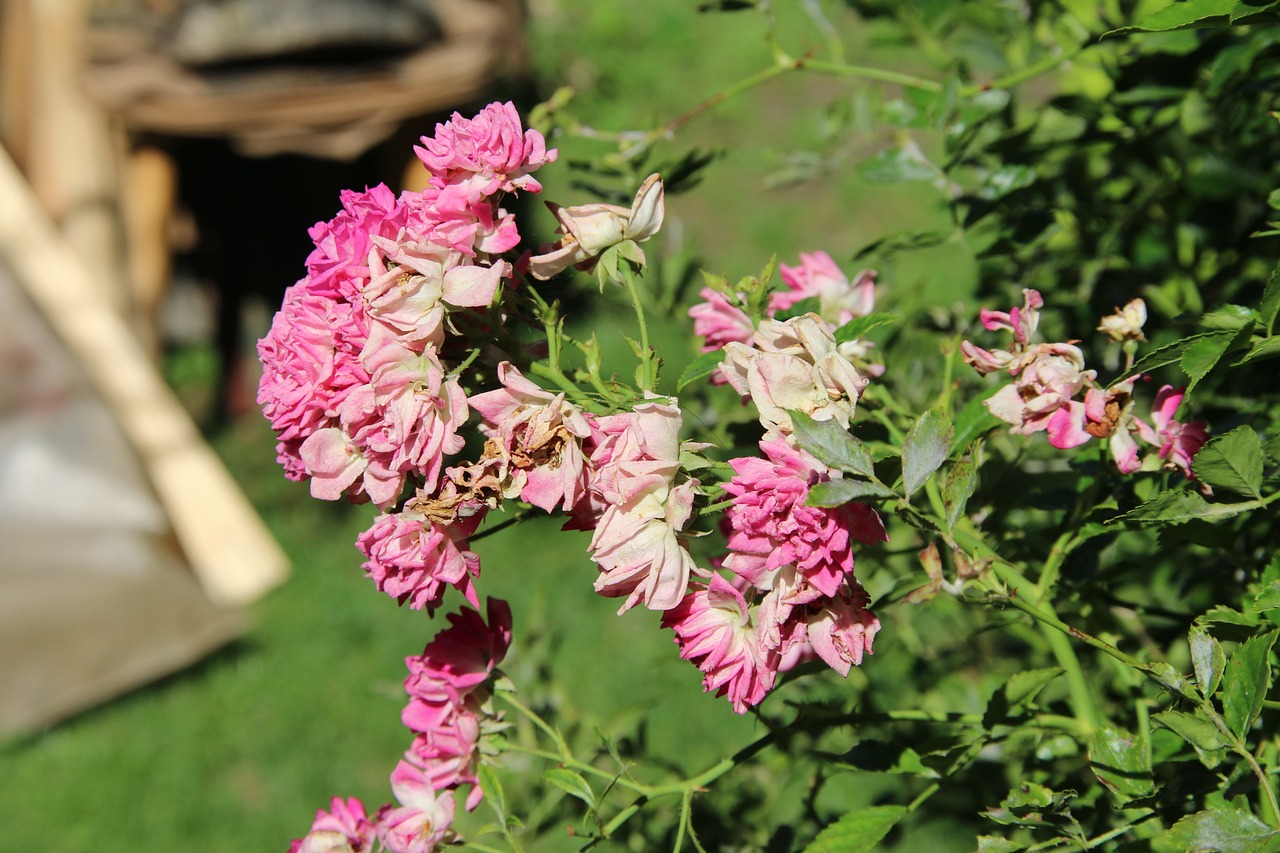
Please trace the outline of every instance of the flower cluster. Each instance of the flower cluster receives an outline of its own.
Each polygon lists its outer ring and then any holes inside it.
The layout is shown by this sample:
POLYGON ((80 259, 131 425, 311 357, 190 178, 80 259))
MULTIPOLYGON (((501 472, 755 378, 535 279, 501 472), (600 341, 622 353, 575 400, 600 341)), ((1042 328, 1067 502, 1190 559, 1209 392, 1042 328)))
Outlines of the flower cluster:
MULTIPOLYGON (((1052 446, 1063 449, 1079 446, 1094 438, 1107 439, 1109 451, 1118 469, 1127 475, 1145 467, 1137 438, 1157 449, 1156 459, 1194 479, 1190 461, 1209 438, 1204 422, 1181 423, 1174 418, 1183 398, 1185 389, 1163 386, 1154 397, 1150 424, 1133 414, 1135 384, 1142 376, 1131 375, 1105 388, 1096 382, 1096 371, 1086 368, 1082 351, 1072 343, 1031 343, 1044 302, 1039 291, 1024 289, 1024 304, 1005 313, 983 309, 979 318, 986 330, 1012 332, 1013 340, 1008 349, 985 350, 966 340, 960 345, 964 360, 982 375, 1003 371, 1015 380, 999 389, 985 404, 992 414, 1011 425, 1011 433, 1027 435, 1044 430, 1052 446)), ((1144 339, 1141 331, 1146 318, 1145 304, 1138 298, 1102 320, 1098 328, 1110 339, 1129 347, 1144 339)))
POLYGON ((452 587, 468 602, 418 657, 409 658, 403 721, 415 738, 390 779, 398 802, 368 815, 357 801, 335 801, 294 850, 427 851, 449 840, 456 789, 467 785, 466 809, 482 799, 477 772, 487 733, 501 724, 491 706, 493 674, 510 644, 511 614, 505 603, 490 599, 487 622, 478 615, 481 565, 470 544, 488 515, 512 501, 567 517, 566 528, 588 531, 597 593, 620 600, 620 613, 639 606, 660 612, 683 656, 699 668, 705 690, 726 696, 738 714, 763 700, 782 670, 817 657, 844 676, 870 652, 879 624, 855 575, 854 543, 874 546, 887 538, 878 514, 862 503, 829 509, 806 505, 811 487, 840 475, 800 448, 793 434, 792 412, 849 426, 867 379, 859 369, 869 344, 836 341, 837 326, 872 310, 874 275, 862 272, 850 283, 823 252, 802 256, 801 267, 781 267, 789 292, 772 294, 768 315, 756 325, 721 293, 694 315, 702 335, 723 352, 722 377, 760 419, 759 454, 734 458, 705 485, 684 463, 710 446, 682 439, 686 421, 676 398, 654 394, 652 380, 633 389, 592 369, 587 393, 549 356, 564 343, 554 310, 532 280, 598 265, 637 299, 630 274, 645 262, 638 244, 653 236, 665 218, 661 177, 645 180, 629 209, 608 205, 554 206, 561 239, 538 254, 515 255, 521 236, 503 201, 508 193, 540 191, 532 172, 556 158, 538 132, 523 129, 511 104, 492 104, 470 120, 456 114, 415 150, 432 175, 426 190, 395 195, 385 187, 342 194, 342 212, 310 231, 316 247, 259 348, 264 370, 258 398, 279 437, 278 457, 290 479, 309 482, 314 497, 372 502, 382 511, 356 542, 374 586, 404 605, 434 613, 452 587), (727 547, 711 568, 699 567, 688 544, 714 527, 693 521, 718 488, 729 501, 720 523, 727 547), (513 329, 522 322, 547 331, 545 351, 513 329), (783 318, 809 298, 820 310, 783 318))
POLYGON ((395 195, 383 185, 362 192, 344 191, 339 215, 310 229, 315 248, 307 260, 307 275, 286 292, 284 303, 258 350, 264 367, 258 399, 279 438, 278 457, 291 479, 310 479, 313 496, 332 500, 344 495, 386 507, 395 503, 411 479, 430 491, 437 485, 445 456, 462 450, 459 430, 468 418, 466 395, 443 361, 449 337, 460 330, 456 314, 470 313, 483 323, 514 270, 501 256, 521 241, 513 216, 501 206, 504 192, 540 190, 530 173, 556 158, 537 131, 523 131, 513 105, 492 104, 471 120, 456 114, 415 150, 432 175, 425 190, 395 195))
POLYGON ((491 691, 496 669, 510 645, 510 610, 505 601, 489 599, 488 623, 470 607, 448 617, 452 626, 440 632, 420 656, 405 659, 410 673, 404 684, 411 701, 401 716, 415 736, 411 748, 389 777, 397 803, 385 805, 369 816, 360 800, 334 798, 329 812, 319 811, 308 835, 293 842, 289 853, 371 853, 377 844, 390 853, 429 853, 450 839, 455 807, 453 791, 464 784, 471 787, 465 807, 473 810, 483 795, 476 776, 483 734, 501 727, 498 715, 492 710, 491 691))
POLYGON ((799 411, 816 420, 833 420, 847 429, 867 380, 852 361, 866 349, 849 350, 836 343, 835 328, 872 310, 874 273, 862 272, 851 283, 824 252, 803 255, 800 268, 780 267, 789 291, 770 295, 770 316, 757 325, 723 293, 706 287, 703 302, 690 311, 697 332, 706 339, 705 351, 724 350, 719 377, 754 406, 765 434, 759 445, 762 455, 730 459, 734 475, 723 488, 732 501, 722 521, 728 552, 718 564, 733 575, 732 582, 715 573, 707 583, 698 582, 663 619, 663 625, 673 629, 683 657, 695 663, 704 674, 704 689, 726 696, 739 714, 761 701, 775 683, 777 673, 816 656, 844 676, 869 653, 880 623, 867 608, 869 598, 854 574, 853 542, 874 546, 888 539, 879 515, 866 504, 851 503, 835 509, 807 506, 810 487, 840 474, 832 471, 795 443, 791 413, 799 411), (813 296, 818 298, 821 311, 780 320, 771 316, 813 296))
MULTIPOLYGON (((773 319, 808 300, 816 301, 816 317, 831 334, 854 318, 868 315, 874 310, 876 272, 863 269, 850 280, 827 253, 820 252, 800 253, 800 266, 779 265, 780 276, 787 289, 770 292, 764 312, 766 319, 773 319)), ((702 352, 717 352, 732 343, 751 345, 757 329, 746 309, 747 296, 740 292, 727 292, 708 286, 699 291, 703 301, 690 308, 688 313, 694 322, 694 333, 704 339, 702 352)), ((884 366, 867 361, 873 344, 862 339, 851 339, 838 344, 839 352, 863 372, 873 376, 882 376, 884 366)), ((725 382, 724 374, 717 370, 714 382, 725 382)))

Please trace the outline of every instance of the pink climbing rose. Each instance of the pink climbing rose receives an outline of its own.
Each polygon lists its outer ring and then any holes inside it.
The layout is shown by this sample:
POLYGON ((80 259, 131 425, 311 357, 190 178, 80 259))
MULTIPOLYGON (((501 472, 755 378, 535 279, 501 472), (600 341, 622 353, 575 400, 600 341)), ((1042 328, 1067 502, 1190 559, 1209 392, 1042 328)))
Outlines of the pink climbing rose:
POLYGON ((773 293, 768 305, 773 313, 785 310, 805 299, 817 298, 820 307, 817 313, 828 323, 836 327, 847 323, 855 317, 869 315, 874 308, 875 272, 867 270, 859 271, 851 282, 827 252, 800 253, 800 266, 794 267, 782 263, 779 267, 779 274, 790 290, 773 293))
POLYGON ((334 797, 329 811, 318 810, 310 831, 306 836, 292 842, 288 853, 370 853, 375 837, 376 826, 368 819, 363 804, 356 798, 343 799, 334 797))
POLYGON ((479 576, 480 564, 478 556, 469 550, 466 540, 476 529, 483 518, 483 512, 445 523, 432 519, 422 512, 409 508, 404 511, 379 516, 369 530, 359 536, 356 546, 366 558, 364 569, 378 589, 412 608, 434 610, 441 602, 445 587, 452 586, 460 591, 472 605, 479 606, 472 580, 479 576))
POLYGON ((472 118, 466 118, 456 111, 448 122, 437 124, 434 137, 422 137, 420 146, 415 146, 415 152, 434 177, 444 184, 463 186, 469 194, 481 197, 520 190, 540 193, 542 186, 530 174, 538 168, 557 159, 557 150, 546 148, 544 136, 534 129, 524 130, 517 110, 511 102, 495 103, 490 104, 472 118))
POLYGON ((454 817, 454 802, 451 794, 438 795, 419 769, 406 761, 401 761, 391 775, 391 787, 400 806, 385 805, 377 814, 379 838, 390 853, 432 853, 451 836, 450 828, 454 817))
POLYGON ((1185 389, 1164 385, 1156 394, 1151 413, 1153 427, 1141 430, 1140 435, 1145 441, 1157 447, 1159 457, 1169 467, 1179 469, 1189 478, 1194 479, 1194 474, 1191 466, 1193 459, 1209 438, 1205 423, 1201 421, 1186 423, 1179 422, 1174 417, 1184 397, 1185 389))
POLYGON ((822 596, 835 596, 854 568, 853 542, 874 545, 888 540, 879 515, 866 504, 852 503, 835 508, 816 507, 805 504, 812 485, 828 478, 827 467, 806 452, 778 439, 760 442, 766 458, 746 457, 729 460, 736 474, 724 489, 734 499, 725 516, 729 552, 722 565, 758 588, 773 589, 772 576, 784 567, 793 566, 822 596))
POLYGON ((558 505, 569 510, 584 497, 588 480, 588 471, 581 443, 592 436, 591 427, 584 415, 565 399, 565 393, 551 394, 527 379, 509 362, 501 362, 496 374, 503 388, 474 395, 469 398, 469 406, 483 418, 482 431, 501 448, 503 494, 521 499, 551 513, 558 505))
POLYGON ((736 713, 743 714, 750 707, 759 703, 773 686, 776 670, 766 665, 765 654, 760 646, 747 604, 742 594, 718 574, 713 574, 708 585, 697 584, 677 605, 663 615, 662 626, 673 629, 681 657, 694 663, 704 674, 703 685, 705 691, 728 697, 736 713))

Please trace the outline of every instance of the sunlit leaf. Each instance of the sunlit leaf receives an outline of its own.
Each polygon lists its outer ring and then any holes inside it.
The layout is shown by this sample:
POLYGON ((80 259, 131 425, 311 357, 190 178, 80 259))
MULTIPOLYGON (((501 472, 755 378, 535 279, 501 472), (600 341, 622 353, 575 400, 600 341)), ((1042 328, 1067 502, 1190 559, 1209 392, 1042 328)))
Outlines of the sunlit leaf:
POLYGON ((725 354, 724 350, 715 350, 707 353, 702 353, 689 364, 682 373, 677 384, 677 391, 681 391, 691 383, 703 380, 710 376, 724 360, 725 354))
POLYGON ((815 484, 811 487, 807 501, 808 505, 822 507, 837 507, 854 500, 869 498, 890 498, 897 497, 893 491, 879 483, 870 481, 841 478, 815 484))
POLYGON ((1186 853, 1190 851, 1213 851, 1217 853, 1261 853, 1275 843, 1280 833, 1248 812, 1239 809, 1218 807, 1204 810, 1178 820, 1169 830, 1152 841, 1153 848, 1160 853, 1186 853))
POLYGON ((1191 627, 1188 636, 1191 655, 1199 689, 1206 698, 1212 697, 1221 682, 1226 660, 1225 654, 1219 641, 1198 625, 1191 627))
POLYGON ((1217 490, 1224 490, 1259 498, 1264 464, 1263 447, 1260 439, 1251 427, 1244 425, 1210 441, 1195 455, 1193 462, 1193 470, 1197 477, 1217 490))
POLYGON ((581 800, 591 809, 596 809, 596 799, 595 794, 589 783, 579 774, 567 768, 559 767, 552 767, 543 772, 543 779, 563 791, 581 800))
POLYGON ((882 805, 858 808, 846 814, 835 823, 825 827, 810 844, 804 848, 804 853, 868 853, 877 849, 880 842, 907 813, 906 807, 894 805, 882 805))
POLYGON ((896 315, 885 313, 874 313, 854 318, 841 326, 833 333, 837 342, 845 342, 863 338, 873 329, 886 325, 900 323, 902 319, 896 315))

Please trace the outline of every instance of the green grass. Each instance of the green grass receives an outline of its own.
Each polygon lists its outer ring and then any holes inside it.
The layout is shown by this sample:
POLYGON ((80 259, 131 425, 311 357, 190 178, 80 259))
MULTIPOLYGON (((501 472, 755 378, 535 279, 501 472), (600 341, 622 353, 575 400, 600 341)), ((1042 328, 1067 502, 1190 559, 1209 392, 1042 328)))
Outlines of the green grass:
MULTIPOLYGON (((283 850, 332 795, 359 796, 372 806, 391 798, 386 777, 410 739, 400 722, 404 656, 416 653, 440 625, 376 592, 361 574, 353 540, 369 521, 371 510, 312 501, 305 487, 285 482, 275 466, 266 424, 251 418, 216 436, 216 446, 293 560, 292 579, 252 608, 252 627, 240 641, 188 670, 67 722, 0 747, 0 849, 48 853, 283 850)), ((700 694, 698 672, 682 660, 653 612, 614 615, 616 603, 595 596, 584 535, 559 535, 550 523, 533 523, 497 535, 477 546, 485 565, 480 590, 512 601, 516 640, 506 667, 529 703, 552 712, 587 753, 597 744, 596 730, 642 745, 658 759, 692 772, 747 741, 756 724, 731 714, 726 702, 700 694)), ((794 75, 723 105, 687 125, 671 148, 726 148, 695 194, 672 198, 664 248, 734 277, 757 271, 774 254, 793 263, 798 252, 823 248, 841 261, 886 230, 936 215, 929 191, 874 188, 844 171, 786 189, 769 189, 768 179, 796 151, 823 151, 822 106, 849 98, 850 86, 794 75)), ((684 0, 632 4, 545 0, 532 24, 533 52, 545 90, 567 82, 579 87, 578 112, 603 129, 649 128, 771 61, 754 15, 696 15, 684 0)), ((954 247, 881 272, 888 300, 916 302, 968 286, 963 252, 954 247), (936 285, 938 268, 954 276, 936 285)), ((803 793, 792 782, 748 769, 742 783, 778 790, 764 805, 785 824, 803 793)), ((563 168, 546 169, 547 196, 569 204, 588 200, 563 168)), ((188 401, 207 398, 197 383, 209 359, 187 356, 177 370, 188 401)), ((543 796, 507 773, 508 797, 545 814, 543 796)), ((787 19, 782 29, 796 53, 818 44, 801 20, 787 19)), ((687 327, 670 324, 654 332, 676 351, 694 352, 687 327)), ((599 143, 557 138, 565 161, 598 151, 599 143)), ((839 808, 868 801, 875 788, 854 786, 839 808)), ((562 828, 553 828, 537 849, 566 849, 562 828)), ((490 819, 481 814, 463 821, 463 827, 490 819)), ((866 682, 857 675, 841 691, 866 682)))

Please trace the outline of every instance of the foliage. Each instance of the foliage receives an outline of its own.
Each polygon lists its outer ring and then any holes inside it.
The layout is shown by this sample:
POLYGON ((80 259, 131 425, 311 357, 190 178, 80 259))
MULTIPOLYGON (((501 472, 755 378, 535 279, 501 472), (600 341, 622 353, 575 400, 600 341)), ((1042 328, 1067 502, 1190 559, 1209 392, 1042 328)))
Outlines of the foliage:
MULTIPOLYGON (((862 397, 852 434, 797 421, 798 442, 845 476, 814 488, 812 502, 831 507, 853 500, 875 504, 888 519, 892 555, 859 554, 859 576, 876 594, 886 633, 913 637, 869 663, 866 687, 855 700, 799 679, 788 683, 787 709, 765 704, 760 720, 790 735, 770 745, 786 762, 757 757, 760 767, 793 776, 808 766, 809 809, 771 843, 821 850, 880 844, 908 849, 934 827, 966 825, 973 848, 1273 849, 1277 824, 1273 681, 1276 562, 1277 398, 1255 371, 1278 351, 1274 338, 1280 283, 1275 254, 1277 165, 1276 10, 1268 3, 1023 4, 851 3, 864 22, 929 58, 939 73, 910 75, 845 63, 837 27, 810 4, 825 50, 789 54, 765 4, 706 4, 717 12, 761 13, 775 64, 728 94, 789 74, 846 77, 876 118, 858 125, 843 93, 825 113, 837 123, 821 150, 796 153, 783 180, 803 186, 853 165, 868 182, 930 186, 949 213, 946 225, 880 234, 854 260, 886 269, 920 249, 959 244, 972 255, 976 276, 939 268, 937 289, 887 294, 897 325, 845 333, 875 340, 888 370, 862 397), (980 405, 991 387, 962 368, 959 343, 973 333, 977 305, 1016 302, 1014 286, 1046 294, 1041 331, 1047 340, 1076 340, 1089 365, 1104 365, 1101 389, 1140 375, 1135 397, 1162 383, 1187 387, 1178 412, 1207 420, 1212 437, 1182 474, 1149 464, 1131 476, 1119 474, 1098 441, 1066 453, 1033 436, 1013 436, 980 405), (1118 343, 1092 333, 1100 319, 1136 297, 1145 300, 1149 341, 1118 343), (848 774, 880 793, 844 811, 820 795, 848 774), (890 142, 852 165, 850 138, 890 142)), ((754 802, 720 790, 698 801, 704 840, 749 837, 717 834, 754 802)), ((683 119, 619 145, 620 163, 649 163, 683 119)), ((720 365, 719 354, 696 358, 679 380, 684 393, 720 365)), ((570 103, 549 113, 550 125, 572 131, 570 103)))

